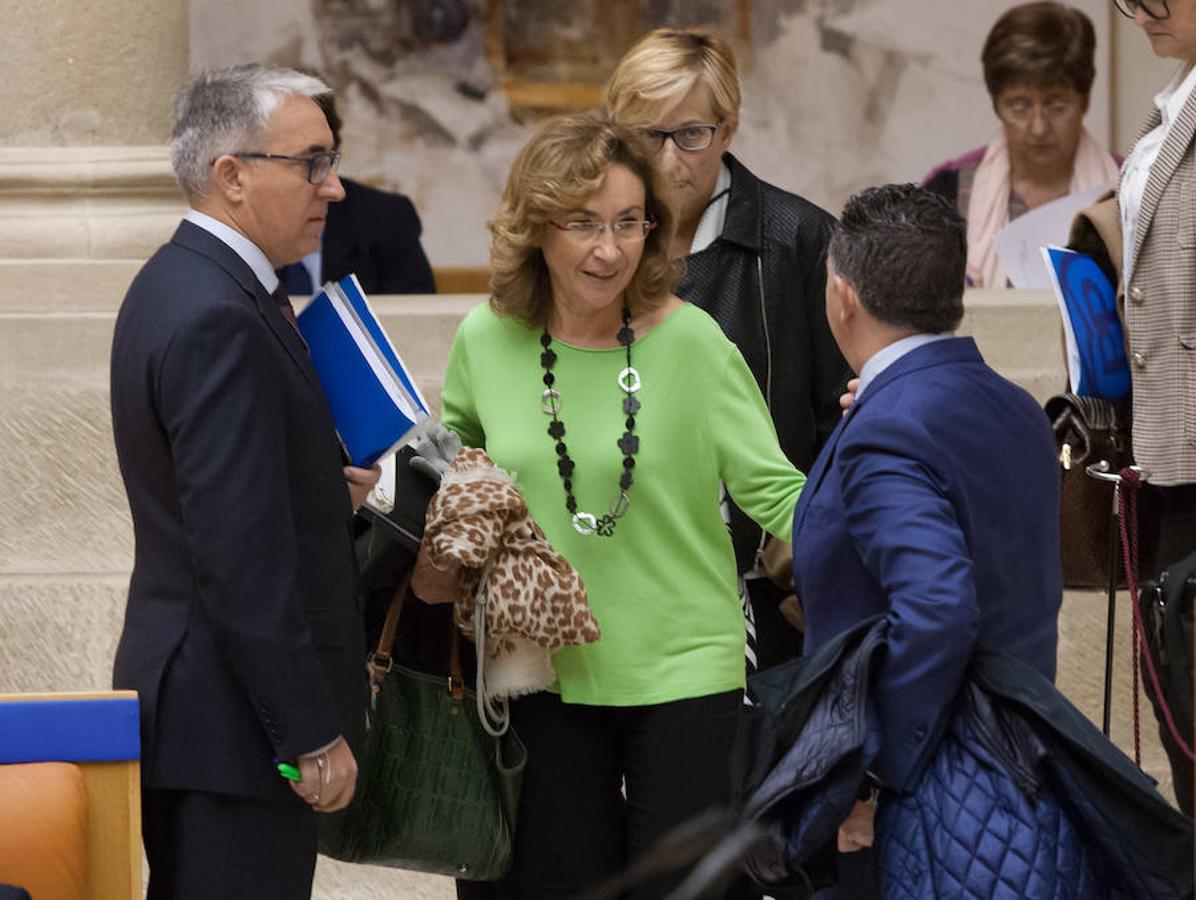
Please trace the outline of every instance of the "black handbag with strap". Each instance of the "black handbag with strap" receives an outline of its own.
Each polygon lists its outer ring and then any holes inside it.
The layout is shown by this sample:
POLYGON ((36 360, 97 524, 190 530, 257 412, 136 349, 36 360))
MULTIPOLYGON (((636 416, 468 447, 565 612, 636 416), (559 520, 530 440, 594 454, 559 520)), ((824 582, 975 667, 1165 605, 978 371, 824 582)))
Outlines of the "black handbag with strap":
POLYGON ((377 648, 368 658, 372 698, 355 799, 343 812, 320 817, 319 852, 340 860, 417 870, 468 880, 496 880, 509 869, 526 749, 511 728, 497 738, 487 733, 480 722, 475 694, 463 686, 458 629, 450 624, 449 672, 435 673, 396 663, 391 653, 403 605, 410 597, 408 572, 393 595, 377 648))
MULTIPOLYGON (((1132 463, 1129 423, 1116 407, 1106 400, 1067 393, 1051 397, 1044 406, 1054 431, 1061 469, 1061 545, 1064 587, 1069 588, 1107 588, 1113 563, 1112 553, 1114 488, 1112 484, 1091 478, 1084 470, 1089 465, 1105 460, 1113 473, 1132 463)), ((1123 568, 1117 563, 1117 587, 1126 585, 1123 568)))

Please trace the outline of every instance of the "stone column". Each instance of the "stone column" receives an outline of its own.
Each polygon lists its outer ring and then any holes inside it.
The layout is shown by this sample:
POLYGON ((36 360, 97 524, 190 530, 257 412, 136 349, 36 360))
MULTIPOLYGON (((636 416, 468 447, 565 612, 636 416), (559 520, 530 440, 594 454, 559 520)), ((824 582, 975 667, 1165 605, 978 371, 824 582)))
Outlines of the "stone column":
POLYGON ((115 312, 135 270, 170 234, 185 206, 170 173, 167 146, 171 98, 188 73, 188 20, 186 0, 10 0, 5 10, 5 59, 0 90, 0 284, 0 596, 0 691, 90 689, 107 687, 132 555, 131 527, 112 447, 108 398, 108 358, 115 312))

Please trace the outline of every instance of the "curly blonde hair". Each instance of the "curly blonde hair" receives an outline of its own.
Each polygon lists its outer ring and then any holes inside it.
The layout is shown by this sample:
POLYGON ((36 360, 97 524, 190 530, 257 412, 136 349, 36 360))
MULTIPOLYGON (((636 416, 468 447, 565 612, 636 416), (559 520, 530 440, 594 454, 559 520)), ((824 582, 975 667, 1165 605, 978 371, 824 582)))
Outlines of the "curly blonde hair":
POLYGON ((645 187, 645 218, 656 223, 647 236, 640 262, 625 291, 625 302, 633 315, 660 306, 670 295, 680 275, 680 265, 669 261, 668 250, 675 228, 675 216, 668 203, 651 152, 638 133, 615 124, 600 113, 555 117, 544 122, 514 160, 496 216, 486 224, 491 234, 491 306, 497 314, 515 317, 536 328, 545 324, 552 305, 552 288, 541 246, 548 223, 582 207, 589 196, 600 187, 611 165, 624 165, 638 177, 645 187))

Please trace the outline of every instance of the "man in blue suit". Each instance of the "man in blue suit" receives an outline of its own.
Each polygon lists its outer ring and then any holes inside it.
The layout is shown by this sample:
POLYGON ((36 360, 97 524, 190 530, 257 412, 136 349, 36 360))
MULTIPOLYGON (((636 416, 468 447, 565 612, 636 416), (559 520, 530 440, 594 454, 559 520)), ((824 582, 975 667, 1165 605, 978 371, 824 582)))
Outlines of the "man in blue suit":
MULTIPOLYGON (((967 226, 950 203, 910 184, 866 189, 849 200, 829 245, 826 314, 838 345, 860 381, 855 400, 817 459, 796 509, 793 537, 796 590, 805 608, 807 654, 864 618, 883 613, 889 621, 888 650, 869 689, 878 729, 872 786, 840 830, 839 849, 846 854, 871 845, 876 797, 912 789, 935 746, 976 644, 984 644, 1016 657, 1053 681, 1056 664, 1057 620, 1061 599, 1058 475, 1051 429, 1035 399, 988 368, 972 339, 953 335, 962 318, 967 226)), ((857 885, 851 896, 866 896, 857 885)))

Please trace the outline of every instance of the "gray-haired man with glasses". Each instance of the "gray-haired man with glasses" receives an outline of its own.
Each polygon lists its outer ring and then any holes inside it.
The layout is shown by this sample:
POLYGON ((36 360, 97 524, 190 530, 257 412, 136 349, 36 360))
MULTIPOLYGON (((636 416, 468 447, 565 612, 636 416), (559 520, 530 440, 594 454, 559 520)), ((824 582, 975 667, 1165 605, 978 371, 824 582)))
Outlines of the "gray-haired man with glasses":
POLYGON ((329 410, 275 268, 303 257, 318 245, 329 205, 343 198, 332 134, 316 98, 329 92, 323 81, 287 69, 250 65, 202 73, 175 100, 171 163, 191 208, 170 241, 149 260, 131 285, 116 322, 110 388, 115 442, 134 522, 136 552, 124 627, 114 666, 114 684, 139 691, 142 715, 143 830, 150 867, 149 898, 309 898, 316 851, 316 814, 342 809, 354 796, 357 768, 351 747, 364 720, 363 631, 357 607, 350 519, 378 473, 344 466, 329 410))

